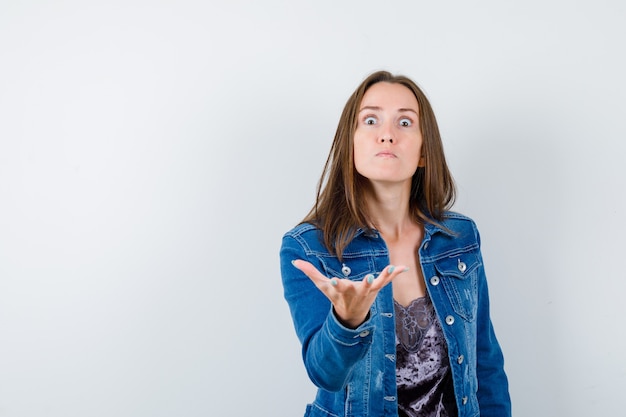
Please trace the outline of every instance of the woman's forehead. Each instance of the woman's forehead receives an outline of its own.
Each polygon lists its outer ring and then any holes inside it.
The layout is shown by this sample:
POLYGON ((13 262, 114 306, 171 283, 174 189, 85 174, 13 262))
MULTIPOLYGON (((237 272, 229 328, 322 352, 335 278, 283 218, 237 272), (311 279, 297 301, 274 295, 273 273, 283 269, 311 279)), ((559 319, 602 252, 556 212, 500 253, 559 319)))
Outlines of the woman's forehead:
POLYGON ((380 82, 371 86, 365 93, 359 107, 359 111, 365 108, 395 109, 393 110, 404 109, 412 110, 417 112, 418 108, 418 103, 416 98, 412 91, 407 87, 401 84, 397 83, 380 82))

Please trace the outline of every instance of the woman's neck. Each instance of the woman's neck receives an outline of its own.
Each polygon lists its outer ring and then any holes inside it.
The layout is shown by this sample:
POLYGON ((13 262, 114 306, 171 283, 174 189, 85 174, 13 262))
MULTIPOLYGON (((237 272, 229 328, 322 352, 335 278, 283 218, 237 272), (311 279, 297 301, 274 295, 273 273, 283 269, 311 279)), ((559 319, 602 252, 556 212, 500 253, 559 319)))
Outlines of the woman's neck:
POLYGON ((407 186, 385 187, 372 187, 370 195, 366 199, 368 206, 368 212, 374 227, 385 237, 392 239, 397 239, 406 232, 412 230, 415 226, 415 222, 411 215, 409 210, 410 188, 410 184, 407 186))

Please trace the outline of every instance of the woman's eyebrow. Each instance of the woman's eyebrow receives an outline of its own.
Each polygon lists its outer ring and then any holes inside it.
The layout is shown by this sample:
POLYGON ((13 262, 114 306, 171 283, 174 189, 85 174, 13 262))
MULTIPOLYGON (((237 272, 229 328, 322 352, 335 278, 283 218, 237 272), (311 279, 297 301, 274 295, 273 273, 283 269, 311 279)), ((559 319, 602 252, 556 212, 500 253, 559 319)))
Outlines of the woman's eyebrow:
POLYGON ((381 107, 375 106, 365 106, 359 110, 359 113, 365 110, 381 111, 381 107))
MULTIPOLYGON (((365 106, 359 110, 359 113, 365 110, 375 111, 379 111, 383 109, 382 108, 378 106, 365 106)), ((411 108, 400 108, 399 107, 398 112, 412 112, 418 115, 417 111, 411 108)))
POLYGON ((400 112, 412 112, 416 114, 417 116, 418 114, 419 113, 415 110, 411 108, 401 108, 397 110, 400 112))

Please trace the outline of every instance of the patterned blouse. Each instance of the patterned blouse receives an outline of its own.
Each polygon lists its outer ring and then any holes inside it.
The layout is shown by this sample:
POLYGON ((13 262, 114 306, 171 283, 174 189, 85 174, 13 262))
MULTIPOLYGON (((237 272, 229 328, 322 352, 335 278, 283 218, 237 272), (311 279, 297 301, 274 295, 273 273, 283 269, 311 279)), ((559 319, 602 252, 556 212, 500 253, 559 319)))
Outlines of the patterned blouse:
POLYGON ((410 305, 405 307, 394 301, 396 320, 396 352, 397 361, 396 374, 398 394, 399 417, 456 417, 458 413, 455 399, 453 383, 448 356, 446 342, 439 321, 436 316, 431 300, 426 296, 412 301, 410 305))

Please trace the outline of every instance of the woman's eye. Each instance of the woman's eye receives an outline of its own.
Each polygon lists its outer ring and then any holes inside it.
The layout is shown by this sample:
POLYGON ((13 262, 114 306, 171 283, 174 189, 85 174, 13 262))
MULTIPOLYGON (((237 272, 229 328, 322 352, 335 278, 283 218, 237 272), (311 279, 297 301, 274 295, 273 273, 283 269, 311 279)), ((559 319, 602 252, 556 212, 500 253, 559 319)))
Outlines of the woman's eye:
POLYGON ((406 118, 402 118, 400 121, 400 125, 403 127, 410 127, 412 125, 412 121, 410 119, 406 118))
POLYGON ((367 125, 373 125, 377 123, 377 121, 375 117, 369 116, 364 119, 364 123, 367 125))

